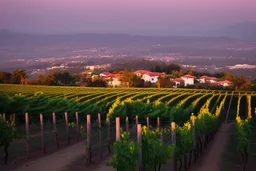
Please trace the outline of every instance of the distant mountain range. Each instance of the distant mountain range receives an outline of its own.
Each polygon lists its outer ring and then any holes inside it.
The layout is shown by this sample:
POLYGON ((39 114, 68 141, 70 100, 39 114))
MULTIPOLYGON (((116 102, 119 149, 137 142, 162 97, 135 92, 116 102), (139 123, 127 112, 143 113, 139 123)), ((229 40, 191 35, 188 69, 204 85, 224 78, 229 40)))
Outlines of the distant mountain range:
POLYGON ((0 46, 47 46, 56 45, 75 46, 79 45, 98 46, 109 46, 138 45, 152 45, 156 44, 167 45, 186 46, 195 45, 216 44, 220 45, 229 44, 235 44, 241 41, 252 42, 256 42, 256 22, 243 22, 245 23, 240 23, 218 30, 209 36, 198 37, 194 36, 143 36, 124 34, 99 34, 89 33, 79 34, 75 34, 43 35, 27 34, 21 33, 17 33, 7 30, 0 30, 0 46))
POLYGON ((212 37, 208 37, 178 36, 141 36, 125 34, 97 34, 89 33, 81 34, 59 35, 37 35, 18 33, 13 32, 6 30, 0 30, 0 45, 5 46, 9 46, 7 45, 13 46, 17 45, 18 46, 43 46, 60 45, 73 46, 80 45, 103 46, 112 46, 135 45, 153 45, 157 44, 166 45, 186 45, 205 44, 209 43, 214 44, 225 43, 223 44, 229 43, 233 43, 237 41, 233 39, 225 36, 212 37))
POLYGON ((244 40, 242 41, 256 42, 256 21, 254 22, 244 22, 232 25, 231 25, 216 32, 215 35, 222 36, 227 36, 235 39, 244 40))

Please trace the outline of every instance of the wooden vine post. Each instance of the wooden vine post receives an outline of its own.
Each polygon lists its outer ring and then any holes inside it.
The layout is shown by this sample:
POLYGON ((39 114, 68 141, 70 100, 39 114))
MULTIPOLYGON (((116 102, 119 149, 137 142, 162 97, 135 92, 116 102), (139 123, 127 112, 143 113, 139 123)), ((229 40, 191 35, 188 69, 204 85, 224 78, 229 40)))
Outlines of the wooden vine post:
POLYGON ((193 116, 191 120, 192 124, 192 136, 193 144, 194 158, 194 162, 196 162, 196 136, 195 123, 195 119, 193 116))
POLYGON ((28 113, 25 113, 25 117, 26 131, 26 144, 27 158, 29 159, 30 145, 29 129, 29 117, 28 113))
POLYGON ((4 112, 2 116, 4 121, 5 123, 6 121, 6 114, 4 112))
POLYGON ((142 171, 142 135, 141 128, 141 124, 138 124, 137 127, 137 140, 139 147, 139 157, 140 155, 138 170, 141 171, 142 171))
POLYGON ((77 139, 77 143, 79 141, 80 135, 80 130, 79 117, 78 112, 75 113, 76 117, 76 125, 77 139))
POLYGON ((44 115, 40 114, 40 119, 41 133, 41 141, 42 151, 43 155, 45 152, 45 148, 44 133, 44 125, 43 116, 44 115))
POLYGON ((87 150, 86 148, 87 154, 87 164, 92 163, 92 158, 91 143, 91 116, 89 115, 87 115, 87 150))
POLYGON ((160 140, 164 141, 163 140, 163 133, 164 132, 160 131, 160 117, 157 117, 157 127, 160 132, 160 140))
POLYGON ((70 135, 69 131, 68 118, 68 114, 69 113, 65 112, 65 116, 66 130, 67 138, 68 146, 70 143, 70 135))
POLYGON ((129 132, 129 119, 130 118, 126 117, 126 132, 129 132))
MULTIPOLYGON (((175 122, 173 122, 171 123, 172 137, 172 144, 175 145, 176 145, 176 126, 175 122)), ((173 171, 176 171, 177 169, 177 162, 175 154, 175 150, 174 152, 173 157, 173 171)))
POLYGON ((116 117, 116 141, 119 141, 120 139, 120 118, 118 117, 116 117))
POLYGON ((135 120, 136 118, 136 128, 138 124, 138 117, 137 114, 135 120))
POLYGON ((59 144, 57 134, 56 121, 56 114, 54 113, 52 114, 53 122, 53 126, 54 140, 57 148, 59 148, 59 144))
POLYGON ((13 117, 13 123, 17 124, 16 123, 16 116, 14 112, 13 117))
POLYGON ((101 119, 101 115, 102 114, 98 113, 98 120, 99 132, 99 136, 100 150, 100 154, 101 158, 103 158, 102 153, 102 130, 101 119))
POLYGON ((146 117, 147 128, 149 129, 150 125, 149 117, 146 117))
POLYGON ((160 129, 160 117, 157 117, 157 128, 160 129))
POLYGON ((108 130, 108 150, 110 154, 111 152, 111 147, 110 149, 111 143, 111 129, 110 125, 111 127, 110 122, 110 118, 107 118, 108 130))

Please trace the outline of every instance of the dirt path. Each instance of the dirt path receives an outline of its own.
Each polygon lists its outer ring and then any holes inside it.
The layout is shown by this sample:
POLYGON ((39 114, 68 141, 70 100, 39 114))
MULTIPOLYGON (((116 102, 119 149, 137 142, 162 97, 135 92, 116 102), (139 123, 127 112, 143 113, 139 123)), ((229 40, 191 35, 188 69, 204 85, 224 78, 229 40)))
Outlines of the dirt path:
POLYGON ((14 170, 17 171, 46 171, 44 170, 51 171, 57 171, 61 170, 70 162, 71 162, 77 158, 84 154, 84 142, 80 142, 80 143, 75 144, 50 155, 43 157, 33 161, 31 161, 23 165, 18 169, 14 170))
MULTIPOLYGON (((22 165, 19 169, 13 170, 16 171, 52 171, 56 171, 71 170, 67 166, 79 159, 84 155, 85 150, 84 143, 80 142, 57 152, 52 154, 27 163, 22 165)), ((229 135, 229 130, 230 124, 222 124, 209 148, 199 159, 198 163, 192 171, 220 171, 220 166, 222 159, 222 154, 228 141, 229 135)), ((110 167, 106 167, 106 163, 110 158, 104 161, 95 168, 87 170, 94 171, 115 171, 110 167)))
MULTIPOLYGON (((20 167, 19 168, 14 170, 15 171, 59 171, 66 170, 67 166, 77 160, 81 159, 85 152, 85 149, 84 142, 80 142, 57 152, 29 162, 24 164, 20 167)), ((105 166, 105 164, 109 159, 101 163, 96 168, 92 169, 88 169, 88 171, 114 171, 112 168, 105 166)))
POLYGON ((191 170, 196 171, 220 171, 221 164, 222 160, 222 155, 228 142, 229 136, 230 124, 225 124, 223 123, 217 133, 212 143, 208 148, 209 148, 209 150, 205 152, 206 153, 199 157, 201 158, 198 162, 199 164, 195 166, 195 168, 191 170))
POLYGON ((14 171, 58 171, 59 171, 63 169, 69 163, 75 160, 79 157, 84 154, 84 142, 80 142, 80 143, 75 144, 50 155, 43 157, 33 161, 31 161, 23 165, 19 168, 14 171))

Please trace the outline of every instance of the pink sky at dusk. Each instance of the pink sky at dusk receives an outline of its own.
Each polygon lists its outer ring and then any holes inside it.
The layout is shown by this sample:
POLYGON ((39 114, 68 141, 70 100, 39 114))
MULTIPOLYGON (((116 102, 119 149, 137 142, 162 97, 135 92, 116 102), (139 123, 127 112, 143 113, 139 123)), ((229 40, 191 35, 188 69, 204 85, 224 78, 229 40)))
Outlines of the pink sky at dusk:
POLYGON ((0 0, 0 29, 2 28, 25 32, 40 32, 44 33, 65 32, 90 32, 94 31, 99 32, 109 31, 110 32, 126 32, 130 30, 152 29, 159 30, 169 27, 180 29, 187 27, 194 29, 202 28, 209 29, 213 27, 219 28, 231 24, 246 21, 251 21, 255 20, 256 12, 256 0, 0 0))

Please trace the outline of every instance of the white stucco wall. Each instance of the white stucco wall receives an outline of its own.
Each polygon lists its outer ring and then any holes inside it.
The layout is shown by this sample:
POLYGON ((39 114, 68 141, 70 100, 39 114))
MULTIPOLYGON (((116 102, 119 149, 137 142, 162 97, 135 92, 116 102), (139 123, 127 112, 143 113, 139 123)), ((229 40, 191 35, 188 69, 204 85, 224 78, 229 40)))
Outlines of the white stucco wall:
POLYGON ((108 81, 108 85, 115 87, 120 87, 122 82, 115 78, 114 77, 112 81, 108 81))
POLYGON ((225 87, 230 86, 230 84, 226 83, 222 84, 221 85, 225 87))
POLYGON ((203 78, 204 79, 199 79, 200 84, 201 83, 205 83, 205 79, 203 78))
POLYGON ((158 76, 154 76, 152 77, 147 74, 144 74, 142 77, 142 79, 146 82, 156 83, 158 79, 158 76))
POLYGON ((182 77, 182 78, 184 81, 184 86, 190 85, 194 85, 194 78, 186 78, 182 77))
POLYGON ((213 80, 205 80, 205 78, 201 79, 199 79, 200 83, 204 83, 208 82, 213 83, 217 81, 213 80))

